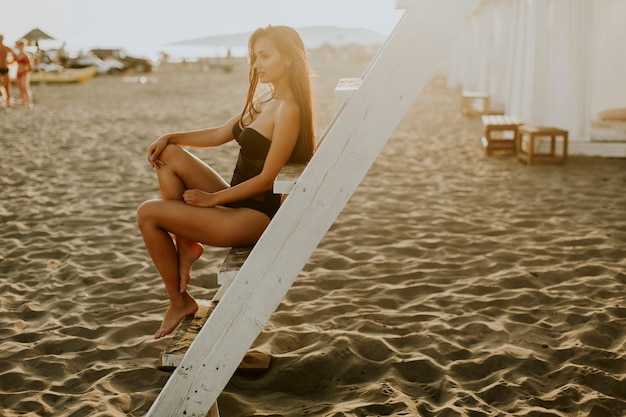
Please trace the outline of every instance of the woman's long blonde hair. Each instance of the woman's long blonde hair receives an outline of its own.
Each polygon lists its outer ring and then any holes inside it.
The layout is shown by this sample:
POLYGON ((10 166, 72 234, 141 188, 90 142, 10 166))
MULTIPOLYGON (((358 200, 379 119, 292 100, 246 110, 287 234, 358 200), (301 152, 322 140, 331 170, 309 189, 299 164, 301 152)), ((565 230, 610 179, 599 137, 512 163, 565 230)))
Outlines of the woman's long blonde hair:
POLYGON ((291 64, 286 74, 291 89, 300 109, 300 127, 297 142, 289 160, 293 163, 305 163, 310 160, 315 150, 314 118, 313 113, 311 78, 311 73, 306 49, 300 36, 293 28, 286 26, 270 26, 257 29, 251 36, 248 43, 250 65, 249 76, 249 87, 245 104, 242 114, 242 126, 244 116, 250 113, 259 113, 254 107, 254 101, 258 84, 258 75, 254 65, 256 58, 254 52, 254 45, 259 38, 266 37, 273 42, 280 54, 291 58, 291 64))

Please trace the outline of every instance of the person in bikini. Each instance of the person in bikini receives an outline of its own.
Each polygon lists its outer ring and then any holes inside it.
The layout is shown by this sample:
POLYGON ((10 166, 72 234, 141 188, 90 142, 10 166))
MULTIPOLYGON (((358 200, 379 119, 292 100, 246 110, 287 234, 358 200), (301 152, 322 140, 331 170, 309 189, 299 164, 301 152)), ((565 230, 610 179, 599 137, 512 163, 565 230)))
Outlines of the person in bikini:
POLYGON ((4 45, 4 36, 0 33, 0 93, 4 100, 3 104, 7 106, 11 105, 10 99, 11 93, 11 83, 8 66, 10 62, 14 61, 16 57, 15 52, 10 48, 4 45), (8 60, 11 55, 11 61, 8 60))
POLYGON ((290 162, 307 163, 312 156, 315 146, 310 67, 305 47, 298 33, 289 26, 270 26, 256 30, 250 37, 248 47, 250 64, 248 93, 242 111, 220 126, 166 134, 159 137, 147 147, 147 159, 156 172, 162 198, 141 203, 137 211, 137 222, 147 249, 165 285, 169 300, 169 305, 161 325, 153 337, 158 339, 172 332, 186 316, 196 313, 199 305, 189 292, 190 273, 193 263, 203 254, 203 245, 225 247, 253 245, 261 236, 280 206, 281 196, 272 193, 273 181, 283 166, 290 162), (208 165, 182 147, 214 147, 236 140, 241 148, 230 184, 208 165), (269 94, 262 97, 258 94, 259 83, 267 85, 269 94))
POLYGON ((18 51, 15 59, 18 64, 16 79, 16 83, 20 91, 23 106, 29 109, 33 107, 32 96, 32 92, 30 86, 30 78, 33 65, 33 58, 24 50, 28 43, 27 39, 20 39, 16 44, 18 51))

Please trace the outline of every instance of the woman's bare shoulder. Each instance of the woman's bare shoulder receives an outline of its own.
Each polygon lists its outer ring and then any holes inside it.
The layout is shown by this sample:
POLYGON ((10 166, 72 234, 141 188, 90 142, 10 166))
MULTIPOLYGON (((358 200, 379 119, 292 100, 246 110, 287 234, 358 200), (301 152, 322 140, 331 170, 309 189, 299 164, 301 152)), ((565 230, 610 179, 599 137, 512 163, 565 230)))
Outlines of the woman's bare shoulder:
POLYGON ((299 104, 295 98, 288 98, 284 99, 276 100, 277 104, 277 110, 280 116, 293 116, 299 114, 299 104))

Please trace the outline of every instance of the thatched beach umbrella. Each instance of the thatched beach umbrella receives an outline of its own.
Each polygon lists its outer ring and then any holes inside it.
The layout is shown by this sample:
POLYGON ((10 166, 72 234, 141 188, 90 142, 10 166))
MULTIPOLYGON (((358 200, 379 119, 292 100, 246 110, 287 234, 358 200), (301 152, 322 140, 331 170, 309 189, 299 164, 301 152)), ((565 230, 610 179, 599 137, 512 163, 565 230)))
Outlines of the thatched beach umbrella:
POLYGON ((42 30, 38 28, 35 28, 30 31, 21 38, 28 40, 31 43, 40 41, 41 40, 55 40, 55 38, 42 30))

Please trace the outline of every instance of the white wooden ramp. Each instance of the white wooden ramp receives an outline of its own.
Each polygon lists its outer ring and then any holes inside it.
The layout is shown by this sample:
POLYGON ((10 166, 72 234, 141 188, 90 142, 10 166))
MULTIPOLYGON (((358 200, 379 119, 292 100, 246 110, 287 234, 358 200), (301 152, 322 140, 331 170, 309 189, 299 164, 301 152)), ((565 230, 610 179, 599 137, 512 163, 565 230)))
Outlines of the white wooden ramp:
POLYGON ((481 0, 397 0, 397 7, 405 10, 396 27, 363 76, 358 89, 326 132, 324 140, 296 183, 273 220, 249 256, 148 412, 148 416, 168 417, 175 416, 206 416, 235 371, 247 351, 279 305, 306 262, 364 177, 379 153, 423 87, 431 77, 443 56, 479 4, 481 0))

